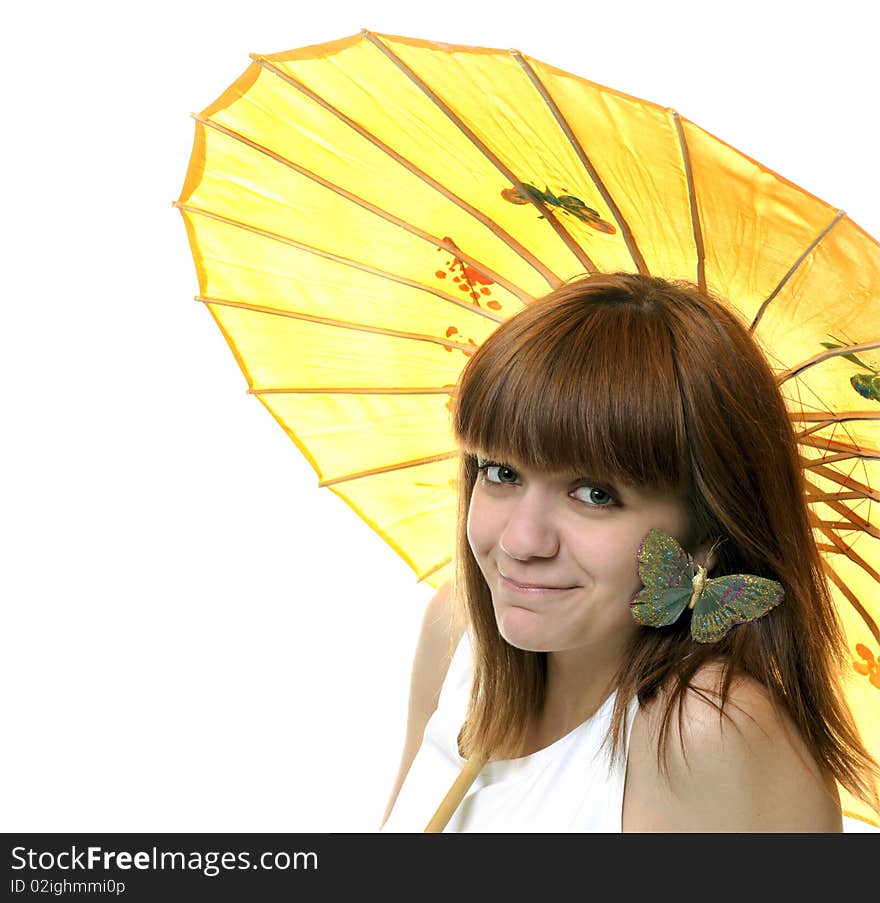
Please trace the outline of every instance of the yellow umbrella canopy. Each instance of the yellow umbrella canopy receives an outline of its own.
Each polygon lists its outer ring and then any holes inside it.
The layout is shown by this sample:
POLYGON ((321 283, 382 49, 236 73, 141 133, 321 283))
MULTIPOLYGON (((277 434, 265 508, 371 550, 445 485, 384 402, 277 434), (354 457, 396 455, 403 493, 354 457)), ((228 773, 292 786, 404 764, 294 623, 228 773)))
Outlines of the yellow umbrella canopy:
MULTIPOLYGON (((420 579, 436 587, 450 577, 455 510, 456 448, 448 415, 451 393, 465 360, 501 322, 561 283, 585 273, 627 271, 694 280, 728 301, 751 328, 777 375, 797 431, 818 542, 848 636, 850 656, 846 686, 867 744, 880 753, 880 469, 880 245, 844 214, 665 107, 612 90, 514 51, 441 44, 365 32, 329 43, 258 57, 219 98, 196 117, 194 148, 177 207, 182 213, 198 275, 199 295, 228 342, 247 384, 311 463, 321 484, 337 494, 398 553, 420 579)), ((877 824, 869 810, 845 795, 846 814, 877 824)))

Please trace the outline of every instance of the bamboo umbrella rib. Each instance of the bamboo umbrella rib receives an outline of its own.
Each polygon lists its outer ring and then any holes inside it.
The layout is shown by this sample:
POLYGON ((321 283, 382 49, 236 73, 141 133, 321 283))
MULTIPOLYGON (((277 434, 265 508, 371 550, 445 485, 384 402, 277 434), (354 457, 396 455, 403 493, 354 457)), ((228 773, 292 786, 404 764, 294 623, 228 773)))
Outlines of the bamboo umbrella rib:
MULTIPOLYGON (((875 580, 880 581, 880 576, 860 555, 856 555, 849 547, 845 546, 836 546, 834 551, 839 555, 843 555, 855 564, 859 566, 863 571, 875 580)), ((872 632, 877 631, 877 626, 874 621, 868 613, 862 609, 860 609, 862 615, 872 632)), ((826 531, 824 527, 820 527, 823 533, 831 539, 832 543, 837 539, 830 530, 826 531)), ((828 570, 832 569, 830 559, 826 559, 828 566, 828 570)))
POLYGON ((259 395, 286 394, 312 394, 345 395, 418 395, 432 394, 450 395, 454 389, 452 385, 445 387, 428 387, 424 388, 412 387, 289 387, 280 387, 256 389, 248 389, 248 394, 259 395))
POLYGON ((616 203, 607 189, 580 142, 574 134, 568 122, 545 86, 519 50, 508 51, 523 70, 536 90, 540 95, 580 160, 620 228, 623 237, 634 263, 641 274, 649 274, 649 271, 629 226, 616 203))
POLYGON ((461 250, 445 239, 432 235, 366 200, 318 175, 239 133, 231 129, 195 115, 192 117, 205 126, 213 129, 260 152, 336 194, 390 223, 430 243, 447 251, 476 269, 512 294, 526 305, 535 299, 530 293, 514 284, 501 274, 461 250))
POLYGON ((820 422, 813 426, 796 434, 796 439, 799 441, 829 427, 834 426, 839 423, 860 419, 875 419, 871 417, 858 418, 854 417, 836 418, 820 422))
POLYGON ((327 480, 320 481, 318 485, 322 488, 367 477, 383 474, 459 457, 458 450, 419 459, 415 459, 344 475, 327 480))
MULTIPOLYGON (((786 386, 786 390, 793 393, 796 397, 796 410, 804 411, 811 410, 824 410, 828 408, 828 405, 814 402, 806 402, 803 396, 804 390, 809 388, 804 385, 802 380, 795 380, 790 386, 786 386)), ((777 358, 775 361, 774 370, 777 364, 781 371, 786 367, 785 363, 777 358)), ((781 389, 781 384, 777 378, 777 385, 780 389, 780 395, 786 395, 781 389)), ((787 407, 791 400, 789 397, 785 399, 787 407)), ((789 417, 791 418, 791 411, 789 411, 789 417)))
MULTIPOLYGON (((801 380, 795 379, 790 386, 785 386, 788 392, 794 392, 796 397, 785 396, 785 400, 789 407, 789 418, 793 423, 832 418, 842 415, 851 416, 856 419, 872 420, 877 418, 877 414, 871 411, 850 411, 832 412, 825 400, 811 387, 801 380), (803 397, 803 392, 809 393, 810 401, 803 397)), ((784 382, 790 372, 781 360, 765 349, 766 355, 772 366, 778 370, 776 377, 778 386, 784 382)), ((845 358, 851 353, 849 349, 856 346, 847 346, 842 348, 843 355, 822 353, 820 363, 832 357, 841 356, 845 358)))
POLYGON ((314 247, 279 234, 266 230, 199 208, 174 202, 174 206, 184 212, 200 215, 266 238, 283 243, 303 251, 362 271, 433 295, 455 305, 497 322, 502 322, 504 317, 479 307, 435 288, 378 268, 314 247))
POLYGON ((449 556, 417 576, 417 582, 422 582, 438 572, 452 562, 451 556, 449 556))
POLYGON ((858 566, 875 581, 880 583, 880 573, 861 557, 836 534, 832 531, 820 523, 817 528, 821 532, 829 539, 834 546, 837 552, 846 556, 851 561, 858 566))
MULTIPOLYGON (((877 642, 880 643, 880 627, 861 603, 858 598, 837 573, 829 559, 825 559, 825 572, 857 612, 877 642)), ((876 580, 880 581, 880 576, 859 556, 850 554, 851 550, 845 547, 836 549, 845 554, 861 566, 876 580)), ((836 546, 842 545, 833 534, 827 534, 836 546)))
POLYGON ((854 519, 843 521, 819 521, 823 526, 842 532, 850 532, 865 533, 877 539, 880 539, 880 529, 869 524, 865 524, 865 526, 860 526, 859 521, 862 519, 854 519))
POLYGON ((813 356, 777 376, 777 384, 781 386, 785 382, 802 373, 806 370, 833 357, 842 356, 880 348, 880 339, 873 339, 858 344, 845 346, 833 349, 828 349, 813 356))
POLYGON ((705 258, 706 254, 697 202, 689 149, 678 112, 674 110, 669 110, 677 135, 685 172, 692 228, 697 258, 697 282, 700 289, 705 292, 707 288, 705 269, 705 258))
POLYGON ((876 642, 880 643, 880 629, 876 623, 855 595, 831 567, 826 568, 827 575, 851 604, 861 617, 869 630, 872 634, 876 642))
POLYGON ((880 411, 874 410, 860 410, 835 412, 818 410, 816 411, 808 411, 790 412, 790 420, 795 421, 801 421, 805 422, 822 421, 825 426, 837 421, 850 420, 854 419, 863 420, 880 419, 880 411))
POLYGON ((262 57, 252 54, 251 58, 264 69, 282 80, 302 93, 360 135, 400 165, 478 221, 489 230, 529 265, 553 288, 559 287, 564 281, 498 223, 462 198, 457 195, 375 136, 366 128, 329 103, 306 86, 262 57))
POLYGON ((795 435, 797 439, 801 438, 838 423, 853 421, 880 420, 880 411, 842 411, 838 413, 824 412, 805 412, 799 415, 792 414, 790 420, 795 421, 811 422, 817 421, 815 425, 795 435))
MULTIPOLYGON (((880 643, 880 628, 852 591, 839 576, 832 565, 830 559, 823 559, 825 573, 834 583, 857 612, 878 643, 880 643)), ((835 551, 844 555, 857 565, 876 581, 880 584, 880 574, 866 562, 832 532, 819 525, 818 529, 830 539, 835 551)))
POLYGON ((864 446, 860 446, 832 439, 826 439, 821 437, 809 436, 804 436, 798 440, 800 444, 811 447, 837 452, 852 453, 863 459, 871 460, 880 459, 880 449, 864 446))
POLYGON ((851 491, 847 492, 822 492, 810 493, 808 496, 808 504, 830 501, 859 500, 869 501, 871 500, 880 501, 880 494, 873 492, 868 495, 858 492, 851 491))
POLYGON ((812 469, 821 464, 828 464, 855 459, 859 460, 861 456, 856 453, 850 452, 824 456, 814 462, 807 461, 806 459, 801 459, 804 461, 803 466, 806 469, 812 469))
POLYGON ((766 309, 777 296, 784 286, 804 261, 808 257, 824 238, 845 215, 844 211, 838 210, 831 222, 825 228, 813 241, 790 268, 767 298, 761 304, 749 328, 751 332, 756 328, 766 309))
POLYGON ((802 459, 802 465, 805 469, 809 469, 821 476, 846 488, 860 493, 870 499, 880 501, 880 493, 871 487, 856 480, 849 475, 845 475, 831 468, 823 466, 827 461, 821 460, 814 462, 808 462, 802 459))
POLYGON ((527 198, 551 226, 562 241, 589 273, 593 274, 598 272, 598 268, 579 244, 564 228, 559 221, 526 190, 524 185, 498 157, 430 87, 401 59, 386 45, 370 32, 363 30, 361 33, 431 100, 438 108, 507 180, 516 187, 522 197, 527 198))
POLYGON ((474 346, 469 344, 454 342, 448 339, 427 335, 396 330, 364 324, 273 308, 244 302, 240 302, 205 296, 197 296, 195 300, 211 305, 241 309, 272 316, 278 316, 343 329, 409 340, 427 342, 458 350, 469 352, 474 351, 474 346))
MULTIPOLYGON (((841 500, 831 497, 820 500, 831 509, 844 517, 846 521, 833 523, 826 521, 820 521, 827 526, 847 530, 856 529, 880 539, 880 528, 871 524, 841 500)), ((820 501, 817 495, 808 492, 808 504, 820 501)), ((870 500, 857 495, 857 497, 870 504, 870 500)))

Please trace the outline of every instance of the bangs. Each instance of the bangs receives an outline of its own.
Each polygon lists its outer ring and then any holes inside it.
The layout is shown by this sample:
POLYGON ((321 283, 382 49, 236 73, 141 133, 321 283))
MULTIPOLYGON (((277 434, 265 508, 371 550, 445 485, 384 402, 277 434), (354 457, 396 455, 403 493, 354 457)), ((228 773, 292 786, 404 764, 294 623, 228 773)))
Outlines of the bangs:
POLYGON ((659 315, 652 316, 650 305, 637 310, 630 305, 613 303, 613 299, 561 298, 540 300, 500 326, 468 361, 459 383, 454 416, 455 435, 464 451, 536 469, 577 472, 643 486, 687 493, 690 487, 687 435, 672 337, 659 315))

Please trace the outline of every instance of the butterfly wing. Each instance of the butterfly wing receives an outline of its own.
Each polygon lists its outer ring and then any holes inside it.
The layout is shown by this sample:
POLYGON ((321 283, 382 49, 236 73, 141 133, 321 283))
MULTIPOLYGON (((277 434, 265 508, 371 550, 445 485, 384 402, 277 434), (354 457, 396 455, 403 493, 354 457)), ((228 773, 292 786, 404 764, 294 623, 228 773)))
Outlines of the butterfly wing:
POLYGON ((651 530, 641 543, 638 553, 638 572, 644 586, 635 596, 631 603, 633 618, 642 625, 656 627, 666 626, 676 621, 687 606, 693 591, 694 566, 691 557, 674 538, 658 530, 651 530))
POLYGON ((776 581, 749 574, 724 575, 707 581, 695 606, 691 622, 691 632, 695 641, 702 643, 715 642, 723 637, 734 625, 751 621, 763 616, 783 600, 783 590, 781 584, 776 581))

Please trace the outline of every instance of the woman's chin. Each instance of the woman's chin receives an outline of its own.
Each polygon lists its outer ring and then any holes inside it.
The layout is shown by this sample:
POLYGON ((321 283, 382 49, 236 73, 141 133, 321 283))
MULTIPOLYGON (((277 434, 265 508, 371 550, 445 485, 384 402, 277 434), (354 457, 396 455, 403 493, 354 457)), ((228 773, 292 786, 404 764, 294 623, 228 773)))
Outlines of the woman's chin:
POLYGON ((501 613, 496 612, 496 620, 499 632, 505 641, 516 648, 526 651, 539 652, 552 651, 553 644, 547 632, 546 620, 536 613, 524 608, 514 607, 506 607, 501 613))

